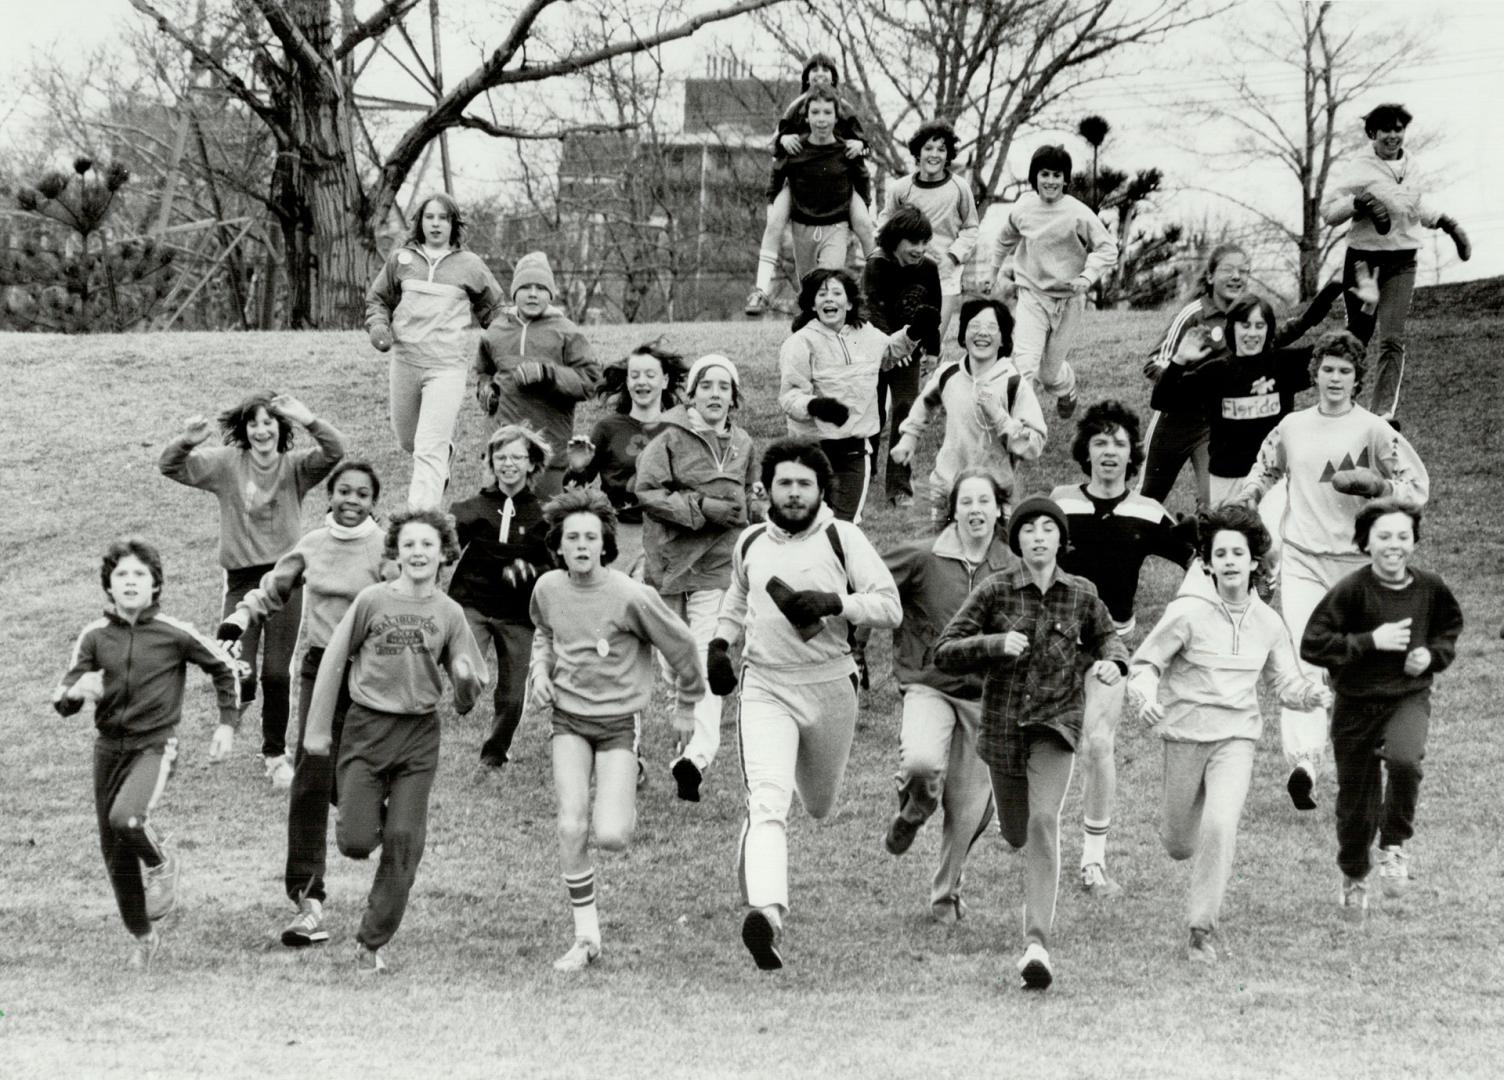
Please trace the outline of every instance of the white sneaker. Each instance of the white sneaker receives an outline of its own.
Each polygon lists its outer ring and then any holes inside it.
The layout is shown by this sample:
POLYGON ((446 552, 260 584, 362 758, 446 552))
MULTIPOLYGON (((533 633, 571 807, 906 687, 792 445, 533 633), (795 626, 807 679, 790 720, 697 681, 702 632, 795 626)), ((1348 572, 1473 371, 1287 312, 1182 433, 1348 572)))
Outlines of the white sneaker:
POLYGON ((294 776, 294 768, 285 754, 280 756, 263 758, 265 774, 273 789, 279 791, 289 790, 294 776))
POLYGON ((1405 852, 1397 845, 1379 847, 1377 855, 1377 870, 1382 891, 1386 897, 1397 898, 1404 895, 1409 882, 1409 875, 1405 852))
POLYGON ((554 970, 561 972, 576 972, 584 969, 598 960, 601 952, 600 943, 583 938, 577 938, 571 948, 561 957, 553 963, 554 970))
POLYGON ((1368 888, 1366 880, 1344 876, 1342 886, 1340 902, 1343 918, 1349 922, 1360 923, 1365 920, 1368 906, 1368 888))
POLYGON ((149 921, 156 922, 170 915, 176 908, 180 865, 177 854, 163 845, 163 862, 154 867, 142 867, 143 886, 146 912, 149 921))
POLYGON ((1053 970, 1047 950, 1040 943, 1034 942, 1028 945, 1022 957, 1018 960, 1017 965, 1020 975, 1020 986, 1026 990, 1047 990, 1053 981, 1053 970))

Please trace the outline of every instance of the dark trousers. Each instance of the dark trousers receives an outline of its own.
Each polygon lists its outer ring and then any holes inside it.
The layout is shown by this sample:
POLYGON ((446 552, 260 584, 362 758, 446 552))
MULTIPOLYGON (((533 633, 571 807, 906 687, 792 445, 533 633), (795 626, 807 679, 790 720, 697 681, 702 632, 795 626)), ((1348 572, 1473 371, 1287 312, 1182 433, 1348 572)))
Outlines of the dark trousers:
POLYGON ((819 441, 820 447, 830 461, 833 472, 833 490, 826 493, 826 499, 838 519, 859 523, 870 482, 872 465, 872 440, 865 438, 846 438, 819 441))
MULTIPOLYGON (((887 436, 889 453, 901 436, 898 428, 907 417, 919 391, 920 363, 917 357, 904 366, 891 368, 880 373, 878 387, 879 431, 871 440, 873 458, 875 462, 885 432, 887 436)), ((913 495, 910 466, 896 463, 890 457, 887 461, 885 475, 885 494, 890 499, 900 494, 913 495)))
POLYGON ((380 859, 356 939, 368 949, 376 950, 388 942, 400 926, 425 845, 429 795, 435 776, 439 753, 439 722, 437 714, 409 715, 378 713, 353 702, 347 714, 337 772, 341 804, 336 836, 340 852, 353 859, 366 859, 379 847, 380 859))
MULTIPOLYGON (((240 638, 241 658, 250 668, 240 684, 240 701, 243 709, 255 698, 258 669, 258 653, 262 696, 262 755, 273 757, 282 755, 286 749, 286 732, 290 711, 291 667, 301 619, 302 589, 298 588, 291 593, 284 608, 262 623, 253 623, 240 638)), ((272 564, 226 571, 222 617, 232 614, 240 600, 259 584, 261 577, 272 568, 272 564)))
POLYGON ((296 903, 304 897, 324 902, 329 806, 339 804, 334 763, 338 761, 343 727, 350 700, 346 683, 342 680, 333 719, 331 749, 327 756, 307 755, 303 745, 307 727, 307 715, 317 673, 325 649, 311 646, 305 653, 299 671, 299 734, 294 756, 294 774, 290 794, 287 831, 287 848, 284 881, 287 896, 296 903))
POLYGON ((1190 460, 1195 470, 1197 509, 1207 508, 1210 500, 1209 469, 1209 425, 1204 414, 1194 410, 1173 412, 1155 412, 1146 439, 1146 447, 1140 491, 1142 495, 1162 503, 1168 498, 1184 465, 1190 460))
POLYGON ((471 630, 484 656, 488 642, 494 644, 497 678, 493 695, 494 719, 492 731, 480 750, 481 763, 498 766, 509 760, 509 750, 524 710, 524 697, 533 637, 533 627, 484 616, 473 608, 465 607, 464 614, 471 630))
POLYGON ((1400 845, 1413 835, 1430 712, 1429 689, 1397 699, 1355 699, 1337 695, 1333 714, 1332 739, 1337 777, 1336 819, 1339 848, 1338 863, 1347 877, 1364 878, 1371 869, 1370 849, 1377 833, 1381 846, 1400 845))
POLYGON ((176 757, 176 739, 165 733, 160 743, 139 748, 105 736, 96 741, 94 752, 94 794, 101 849, 123 923, 133 936, 145 936, 152 928, 147 917, 141 863, 157 867, 165 858, 155 834, 148 824, 148 815, 162 793, 176 757))
POLYGON ((1379 336, 1379 352, 1370 378, 1372 383, 1371 411, 1379 415, 1393 414, 1398 408, 1405 353, 1405 324, 1411 304, 1417 269, 1416 252, 1412 250, 1386 251, 1362 251, 1349 248, 1344 259, 1343 284, 1346 291, 1356 284, 1355 267, 1359 261, 1367 264, 1375 276, 1379 291, 1379 300, 1374 312, 1364 313, 1358 300, 1350 292, 1344 291, 1347 329, 1367 345, 1377 328, 1379 336))

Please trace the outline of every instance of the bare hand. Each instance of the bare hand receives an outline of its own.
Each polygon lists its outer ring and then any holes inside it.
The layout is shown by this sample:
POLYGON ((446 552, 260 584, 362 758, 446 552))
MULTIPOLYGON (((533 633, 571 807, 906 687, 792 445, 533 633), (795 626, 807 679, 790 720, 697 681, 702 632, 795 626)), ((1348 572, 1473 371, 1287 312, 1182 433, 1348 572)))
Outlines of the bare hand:
POLYGON ((1070 284, 1073 294, 1078 295, 1083 295, 1091 289, 1091 284, 1085 277, 1077 277, 1072 280, 1070 284))
POLYGON ((849 139, 845 141, 845 156, 849 159, 861 157, 865 153, 866 149, 865 145, 861 140, 853 139, 849 139))
POLYGON ((1314 702, 1313 707, 1324 709, 1330 709, 1334 700, 1333 692, 1326 686, 1322 684, 1318 689, 1311 700, 1314 702))
POLYGON ((270 402, 270 408, 273 413, 301 426, 306 427, 316 418, 310 409, 294 396, 287 394, 276 394, 270 402))
POLYGON ((785 153, 791 156, 797 154, 802 148, 802 141, 798 135, 788 134, 780 137, 780 143, 785 153))
POLYGON ((1026 651, 1030 643, 1028 636, 1017 630, 1008 632, 1005 636, 1003 646, 1003 654, 1008 657, 1017 657, 1026 651))
POLYGON ((1405 651, 1409 648, 1411 618, 1406 618, 1395 622, 1382 624, 1372 632, 1375 648, 1381 651, 1405 651))
POLYGON ((1165 710, 1161 703, 1156 700, 1144 703, 1140 711, 1141 720, 1151 726, 1156 726, 1165 720, 1165 710))
POLYGON ((1432 660, 1432 656, 1429 650, 1423 646, 1418 646, 1407 653, 1403 669, 1406 674, 1413 677, 1424 674, 1430 667, 1432 660))
POLYGON ((1208 342, 1203 338, 1197 335, 1187 334, 1182 340, 1179 347, 1173 356, 1171 362, 1182 366, 1191 365, 1203 360, 1211 354, 1212 350, 1208 342))
POLYGON ((889 453, 890 459, 897 464, 906 466, 911 463, 915 453, 917 441, 912 435, 903 435, 897 444, 892 446, 889 453))
POLYGON ((994 283, 991 291, 993 295, 1000 299, 1007 305, 1011 307, 1016 303, 1017 291, 1016 282, 1011 278, 1000 274, 994 283))
POLYGON ((201 415, 195 415, 184 421, 183 440, 190 445, 197 445, 208 439, 213 433, 213 425, 207 418, 201 415))
POLYGON ((216 728, 211 739, 208 758, 210 764, 218 764, 226 760, 233 750, 234 736, 234 729, 230 724, 220 723, 216 728))
POLYGON ((1093 676, 1101 683, 1108 686, 1116 685, 1122 679, 1122 672, 1113 661, 1101 660, 1094 663, 1091 670, 1093 676))
POLYGON ((694 710, 692 706, 685 705, 676 707, 671 718, 673 728, 676 733, 682 735, 690 735, 694 732, 695 722, 694 710))
POLYGON ((555 700, 555 693, 551 677, 540 669, 535 669, 530 676, 530 699, 536 708, 551 708, 555 700))
POLYGON ((67 699, 89 702, 97 702, 103 693, 103 673, 99 671, 92 671, 84 674, 62 693, 67 699))

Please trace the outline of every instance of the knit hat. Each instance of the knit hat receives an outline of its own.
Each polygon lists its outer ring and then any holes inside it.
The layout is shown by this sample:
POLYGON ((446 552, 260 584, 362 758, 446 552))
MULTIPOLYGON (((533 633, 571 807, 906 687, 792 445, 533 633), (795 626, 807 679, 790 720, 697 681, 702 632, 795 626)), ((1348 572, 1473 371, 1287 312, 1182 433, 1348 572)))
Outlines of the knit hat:
POLYGON ((1025 523, 1042 516, 1050 517, 1056 524, 1060 533, 1060 548, 1063 552, 1068 544, 1069 534, 1067 521, 1064 513, 1057 503, 1046 495, 1032 495, 1022 500, 1013 510, 1008 522, 1008 544, 1013 553, 1022 557, 1018 538, 1020 530, 1025 523))
POLYGON ((724 355, 712 353, 703 356, 694 362, 689 371, 685 385, 687 393, 692 395, 700 377, 707 368, 714 367, 724 368, 729 374, 734 388, 739 389, 739 374, 733 362, 724 355))
POLYGON ((535 251, 523 255, 516 262, 511 280, 510 294, 514 300, 518 290, 525 285, 540 285, 547 289, 551 297, 558 297, 558 290, 546 254, 535 251))

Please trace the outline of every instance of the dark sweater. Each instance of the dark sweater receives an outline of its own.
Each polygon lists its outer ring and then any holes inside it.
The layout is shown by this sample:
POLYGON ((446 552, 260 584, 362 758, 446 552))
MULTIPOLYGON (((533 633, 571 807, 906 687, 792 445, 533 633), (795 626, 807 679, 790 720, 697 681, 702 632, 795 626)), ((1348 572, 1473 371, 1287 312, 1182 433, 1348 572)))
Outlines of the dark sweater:
POLYGON ((599 476, 601 489, 618 513, 618 522, 625 524, 641 524, 643 515, 634 490, 638 455, 661 429, 661 422, 646 425, 628 414, 612 412, 602 417, 594 426, 590 436, 596 450, 583 480, 599 476))
POLYGON ((1185 568, 1194 554, 1190 543, 1175 532, 1173 519, 1157 501, 1131 491, 1111 500, 1090 495, 1085 484, 1057 487, 1050 496, 1063 510, 1068 524, 1069 546, 1059 556, 1060 569, 1091 580, 1119 628, 1132 622, 1141 568, 1149 556, 1157 556, 1185 568))
POLYGON ((814 226, 849 222, 851 196, 854 190, 865 202, 870 202, 870 181, 863 159, 847 157, 845 144, 838 139, 829 144, 813 144, 807 137, 799 153, 783 159, 775 166, 767 194, 772 201, 787 181, 790 197, 790 219, 795 223, 814 226))
POLYGON ((526 488, 512 496, 513 514, 507 541, 498 538, 507 497, 496 489, 484 489, 471 498, 454 503, 451 508, 463 551, 451 578, 448 591, 452 600, 485 616, 520 625, 530 625, 529 610, 533 582, 530 578, 522 588, 512 588, 503 580, 502 571, 517 558, 532 564, 540 575, 551 567, 545 544, 546 527, 538 499, 526 488))
MULTIPOLYGON (((926 257, 914 266, 904 266, 893 256, 879 249, 868 259, 863 273, 862 294, 866 303, 865 311, 871 322, 885 333, 891 334, 909 325, 918 309, 927 306, 939 309, 942 299, 938 267, 926 257)), ((940 351, 939 327, 919 343, 925 355, 938 356, 940 351)))
POLYGON ((1300 650, 1303 660, 1329 669, 1336 694, 1355 699, 1396 698, 1429 688, 1434 675, 1451 665, 1463 624, 1462 612, 1453 594, 1437 574, 1411 567, 1411 583, 1397 590, 1384 586, 1367 566, 1341 579, 1318 604, 1307 623, 1300 650), (1380 651, 1374 646, 1373 630, 1383 624, 1397 621, 1410 617, 1410 647, 1402 651, 1380 651), (1432 653, 1429 669, 1417 676, 1406 675, 1403 669, 1407 652, 1422 645, 1432 653))

